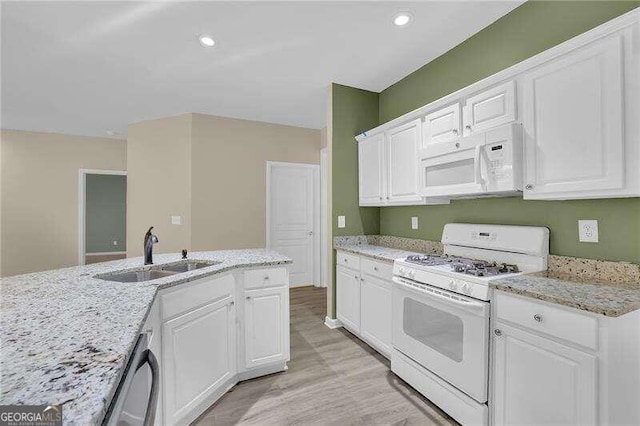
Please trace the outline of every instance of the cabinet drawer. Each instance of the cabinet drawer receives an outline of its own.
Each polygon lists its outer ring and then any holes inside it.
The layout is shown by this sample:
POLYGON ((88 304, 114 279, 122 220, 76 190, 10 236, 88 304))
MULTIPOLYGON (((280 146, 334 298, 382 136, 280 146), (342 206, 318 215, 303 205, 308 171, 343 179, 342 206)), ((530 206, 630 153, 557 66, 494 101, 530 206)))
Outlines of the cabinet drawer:
POLYGON ((249 270, 244 272, 244 286, 246 289, 270 287, 288 285, 287 268, 270 268, 268 269, 259 269, 249 270))
POLYGON ((559 307, 555 307, 547 304, 519 297, 510 296, 498 291, 495 298, 495 308, 498 319, 506 320, 538 332, 543 333, 595 350, 597 349, 597 318, 559 307))
POLYGON ((162 320, 166 320, 175 316, 192 310, 195 308, 219 299, 233 296, 234 286, 234 279, 231 274, 217 278, 207 278, 196 281, 192 284, 184 284, 183 287, 177 290, 170 290, 160 295, 162 320))
POLYGON ((360 266, 360 258, 356 255, 349 254, 344 252, 337 252, 337 265, 343 266, 355 270, 359 270, 360 266))
POLYGON ((392 264, 366 259, 363 258, 361 261, 361 273, 366 274, 386 280, 391 280, 393 275, 392 271, 393 267, 392 264))

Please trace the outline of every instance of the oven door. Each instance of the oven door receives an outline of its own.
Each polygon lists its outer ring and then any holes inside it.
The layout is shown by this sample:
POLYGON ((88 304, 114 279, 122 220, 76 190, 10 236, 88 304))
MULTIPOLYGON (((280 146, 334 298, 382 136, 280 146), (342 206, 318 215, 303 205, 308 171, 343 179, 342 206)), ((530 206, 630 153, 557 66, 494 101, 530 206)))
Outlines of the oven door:
POLYGON ((392 293, 393 303, 393 329, 392 340, 395 348, 479 402, 484 404, 487 400, 488 377, 489 303, 470 298, 394 276, 392 293))

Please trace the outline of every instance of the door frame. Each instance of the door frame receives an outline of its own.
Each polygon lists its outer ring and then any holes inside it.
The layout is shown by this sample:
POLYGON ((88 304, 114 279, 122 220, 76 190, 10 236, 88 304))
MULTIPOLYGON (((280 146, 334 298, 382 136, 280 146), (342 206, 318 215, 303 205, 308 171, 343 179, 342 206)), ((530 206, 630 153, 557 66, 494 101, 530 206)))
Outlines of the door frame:
POLYGON ((319 176, 320 168, 320 164, 299 163, 270 161, 266 161, 266 248, 271 250, 271 215, 271 180, 272 168, 277 167, 304 168, 313 170, 313 198, 314 202, 313 237, 313 285, 317 287, 320 283, 320 267, 321 263, 320 242, 320 180, 319 176))
POLYGON ((127 171, 121 170, 84 169, 79 169, 78 174, 78 265, 85 265, 85 254, 86 212, 86 177, 88 174, 107 175, 118 175, 127 176, 127 171))

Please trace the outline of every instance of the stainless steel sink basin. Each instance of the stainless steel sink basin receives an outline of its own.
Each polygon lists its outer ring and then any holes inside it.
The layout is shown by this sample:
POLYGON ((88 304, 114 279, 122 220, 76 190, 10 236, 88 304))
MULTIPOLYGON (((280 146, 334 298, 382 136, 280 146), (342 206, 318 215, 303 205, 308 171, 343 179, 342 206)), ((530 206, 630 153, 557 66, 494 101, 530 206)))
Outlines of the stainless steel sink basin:
POLYGON ((169 265, 156 267, 152 269, 139 271, 131 271, 119 273, 98 275, 95 278, 111 281, 127 283, 150 281, 181 273, 199 269, 221 263, 222 262, 197 260, 187 260, 169 265))
POLYGON ((212 261, 192 260, 188 260, 180 263, 164 266, 160 268, 164 271, 169 271, 177 273, 181 273, 199 269, 214 265, 221 263, 221 262, 212 261))
POLYGON ((99 276, 96 277, 104 280, 111 281, 127 283, 132 282, 140 282, 149 281, 170 276, 175 274, 177 272, 166 271, 154 269, 153 270, 139 271, 126 272, 117 274, 111 274, 99 276))

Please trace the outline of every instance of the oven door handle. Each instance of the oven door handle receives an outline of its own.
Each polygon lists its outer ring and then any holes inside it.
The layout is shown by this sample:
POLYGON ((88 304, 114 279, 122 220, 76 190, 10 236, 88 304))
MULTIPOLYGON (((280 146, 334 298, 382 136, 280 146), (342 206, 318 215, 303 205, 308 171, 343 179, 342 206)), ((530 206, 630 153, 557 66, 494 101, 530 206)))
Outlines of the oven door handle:
POLYGON ((486 185, 485 179, 482 176, 482 167, 481 160, 483 157, 484 149, 484 145, 476 145, 475 149, 474 168, 474 179, 476 184, 480 185, 480 186, 484 192, 486 185))
POLYGON ((143 366, 148 363, 151 371, 152 379, 151 390, 149 396, 147 407, 143 424, 145 426, 152 426, 155 422, 155 416, 157 405, 159 390, 159 385, 160 375, 159 365, 155 356, 150 349, 145 349, 141 358, 136 368, 136 371, 143 367, 143 366))
POLYGON ((392 279, 394 283, 401 285, 405 289, 410 290, 430 298, 435 299, 449 305, 455 306, 468 311, 484 311, 486 307, 486 302, 472 301, 457 295, 458 300, 442 295, 430 290, 418 288, 406 283, 400 278, 394 276, 392 279))

